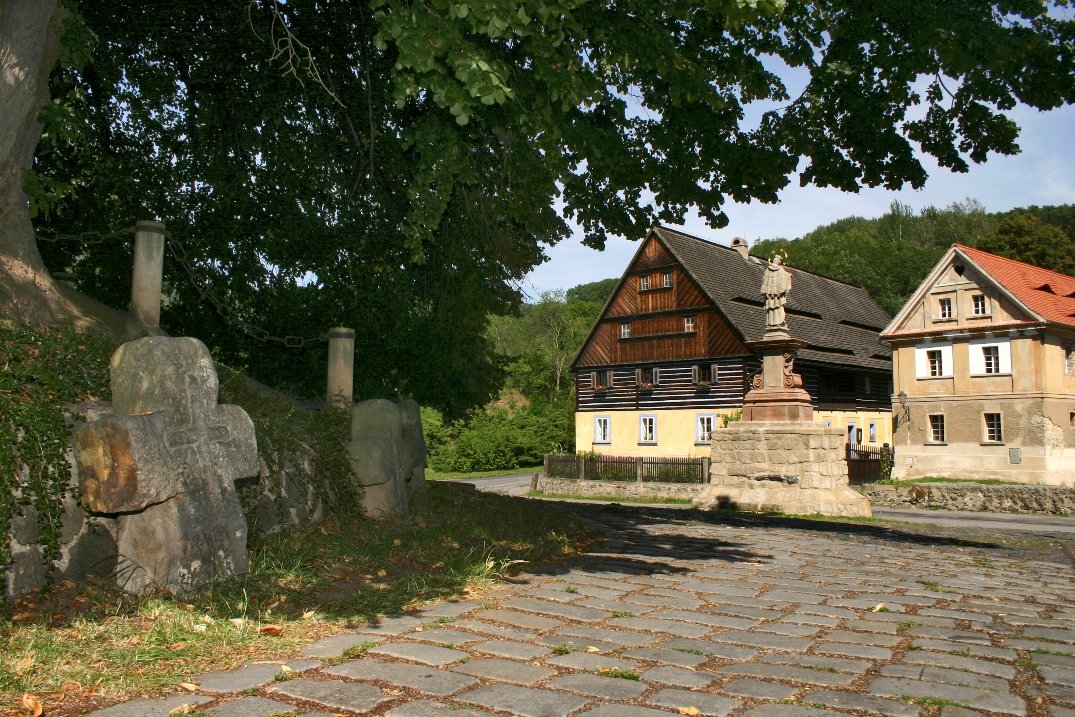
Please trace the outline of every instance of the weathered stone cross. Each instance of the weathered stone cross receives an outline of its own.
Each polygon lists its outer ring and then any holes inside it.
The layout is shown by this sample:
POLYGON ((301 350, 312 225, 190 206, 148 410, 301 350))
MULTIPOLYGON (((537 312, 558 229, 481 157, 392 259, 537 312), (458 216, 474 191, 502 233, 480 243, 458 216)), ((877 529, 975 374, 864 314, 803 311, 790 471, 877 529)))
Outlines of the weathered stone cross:
POLYGON ((187 338, 149 337, 123 345, 113 356, 110 368, 115 416, 79 426, 75 434, 75 451, 84 503, 93 512, 118 515, 119 583, 133 593, 149 587, 167 588, 178 594, 208 579, 247 572, 246 525, 233 481, 258 474, 259 467, 253 424, 241 407, 217 404, 218 379, 207 349, 199 340, 187 338))

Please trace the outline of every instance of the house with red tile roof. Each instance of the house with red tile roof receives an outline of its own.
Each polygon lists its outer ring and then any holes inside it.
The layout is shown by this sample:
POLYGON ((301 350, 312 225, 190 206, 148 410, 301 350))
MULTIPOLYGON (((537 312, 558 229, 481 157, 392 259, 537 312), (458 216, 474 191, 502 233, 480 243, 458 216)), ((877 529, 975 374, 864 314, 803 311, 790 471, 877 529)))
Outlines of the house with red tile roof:
POLYGON ((1075 278, 955 243, 880 336, 893 350, 895 478, 938 476, 997 479, 1032 484, 1075 485, 1075 278))

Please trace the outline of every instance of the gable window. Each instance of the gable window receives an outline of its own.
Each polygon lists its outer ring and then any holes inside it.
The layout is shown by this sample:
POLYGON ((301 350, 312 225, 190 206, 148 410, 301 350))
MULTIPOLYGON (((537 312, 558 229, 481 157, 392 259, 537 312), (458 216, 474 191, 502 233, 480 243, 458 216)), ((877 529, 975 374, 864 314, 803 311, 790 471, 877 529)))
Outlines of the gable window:
POLYGON ((594 391, 603 391, 608 389, 612 384, 612 373, 609 369, 602 371, 595 371, 591 372, 591 386, 594 391))
POLYGON ((649 290, 650 286, 649 281, 649 276, 643 276, 639 278, 639 290, 644 291, 649 290))
POLYGON ((701 444, 711 444, 715 423, 715 414, 696 414, 696 443, 701 444))
POLYGON ((1002 420, 1001 413, 983 413, 984 429, 984 441, 988 443, 1003 443, 1002 420))
POLYGON ((610 443, 610 416, 595 416, 594 433, 594 444, 606 444, 610 443))
POLYGON ((981 294, 975 294, 971 296, 972 304, 972 316, 985 316, 989 314, 987 297, 981 294))
POLYGON ((934 377, 939 377, 944 375, 943 353, 939 349, 927 351, 927 358, 929 370, 929 376, 934 377))
POLYGON ((672 286, 672 272, 664 272, 662 278, 662 283, 663 287, 667 288, 672 286))
POLYGON ((952 303, 952 298, 940 298, 938 302, 938 318, 944 320, 951 319, 953 318, 952 303))
POLYGON ((639 430, 639 442, 643 444, 656 444, 657 440, 656 425, 656 416, 652 415, 644 415, 640 417, 639 430))
POLYGON ((943 414, 929 414, 930 436, 929 443, 945 443, 945 418, 943 414))
POLYGON ((623 339, 629 338, 631 334, 631 323, 620 323, 620 338, 623 339))
POLYGON ((684 331, 690 333, 695 332, 696 328, 695 317, 693 316, 688 316, 684 318, 684 331))

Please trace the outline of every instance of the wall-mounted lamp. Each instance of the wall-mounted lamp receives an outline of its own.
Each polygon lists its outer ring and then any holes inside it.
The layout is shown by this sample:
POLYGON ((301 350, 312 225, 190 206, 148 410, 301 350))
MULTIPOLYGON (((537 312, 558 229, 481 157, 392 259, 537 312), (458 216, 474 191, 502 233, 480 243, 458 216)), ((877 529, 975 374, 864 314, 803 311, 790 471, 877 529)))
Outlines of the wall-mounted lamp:
POLYGON ((898 430, 900 426, 910 422, 910 410, 908 404, 908 396, 905 391, 901 390, 897 396, 897 400, 902 410, 902 416, 896 416, 896 429, 898 430))

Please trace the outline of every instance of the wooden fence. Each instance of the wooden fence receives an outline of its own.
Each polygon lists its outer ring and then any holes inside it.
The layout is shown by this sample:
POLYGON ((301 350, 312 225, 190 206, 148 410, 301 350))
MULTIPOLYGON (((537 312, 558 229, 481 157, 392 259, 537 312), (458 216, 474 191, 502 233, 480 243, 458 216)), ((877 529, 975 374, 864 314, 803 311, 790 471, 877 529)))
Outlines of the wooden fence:
POLYGON ((886 444, 880 447, 862 444, 847 444, 845 449, 848 471, 849 485, 863 485, 889 479, 891 474, 893 454, 893 449, 886 444))
POLYGON ((626 457, 595 454, 556 454, 545 456, 545 475, 549 478, 568 480, 585 480, 635 482, 707 483, 710 465, 710 457, 687 458, 683 457, 626 457))

